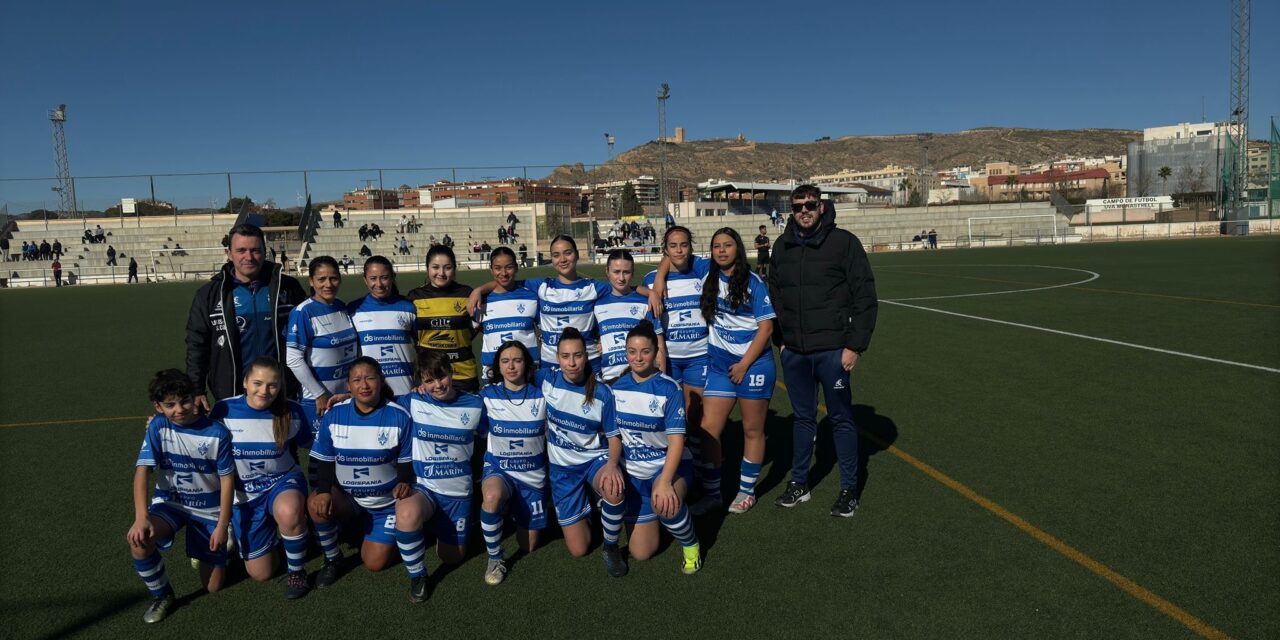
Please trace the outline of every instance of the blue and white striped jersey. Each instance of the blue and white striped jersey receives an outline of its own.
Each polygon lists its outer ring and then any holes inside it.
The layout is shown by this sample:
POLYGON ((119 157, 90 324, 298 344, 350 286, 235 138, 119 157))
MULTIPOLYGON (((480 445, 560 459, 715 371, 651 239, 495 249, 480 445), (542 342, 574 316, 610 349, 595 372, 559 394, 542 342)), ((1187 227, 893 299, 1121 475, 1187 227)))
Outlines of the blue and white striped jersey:
POLYGON ((478 319, 482 328, 482 341, 481 364, 486 368, 493 368, 494 358, 499 345, 509 341, 518 341, 528 348, 534 361, 532 366, 537 367, 540 360, 540 352, 538 340, 535 331, 539 316, 539 304, 537 294, 529 289, 519 288, 505 293, 493 292, 484 297, 484 309, 478 319))
MULTIPOLYGON (((637 382, 633 374, 628 373, 615 382, 612 389, 615 400, 615 419, 622 436, 625 470, 629 476, 639 479, 649 479, 660 473, 664 465, 668 444, 668 436, 686 434, 685 414, 682 390, 677 382, 664 374, 659 373, 642 382, 637 382)), ((689 449, 685 448, 681 459, 691 459, 689 449)))
POLYGON ((648 306, 648 298, 634 291, 622 296, 610 292, 596 301, 594 312, 600 338, 602 370, 601 374, 604 380, 611 380, 625 373, 628 369, 626 353, 626 337, 628 332, 643 320, 648 320, 653 324, 658 335, 663 335, 662 323, 656 322, 648 306))
POLYGON ((412 457, 418 485, 439 494, 463 498, 472 496, 472 469, 471 462, 476 437, 487 434, 487 421, 485 417, 484 404, 480 396, 459 391, 453 402, 445 403, 415 391, 399 399, 397 403, 407 408, 413 420, 413 436, 412 457))
MULTIPOLYGON (((766 285, 760 277, 754 273, 749 274, 749 301, 735 309, 730 308, 727 301, 728 277, 720 272, 717 305, 717 313, 711 328, 709 346, 711 362, 726 370, 740 361, 756 335, 759 323, 776 317, 766 285)), ((761 357, 772 357, 767 347, 761 357)))
MULTIPOLYGON (((250 407, 244 394, 218 402, 212 409, 210 418, 226 427, 230 434, 233 446, 233 455, 237 475, 235 500, 237 504, 248 502, 266 494, 282 477, 299 468, 292 447, 306 448, 312 445, 313 431, 301 407, 295 402, 289 401, 290 419, 284 446, 277 447, 273 431, 273 417, 269 409, 257 410, 250 407)), ((301 485, 298 489, 305 493, 306 487, 301 485)))
POLYGON ((573 327, 579 330, 587 340, 587 356, 594 361, 600 355, 593 309, 597 299, 608 293, 612 288, 608 283, 588 278, 582 278, 571 284, 561 283, 558 278, 526 279, 524 285, 526 289, 535 293, 539 301, 539 327, 541 331, 541 362, 556 363, 556 349, 561 334, 566 327, 573 327))
POLYGON ((397 396, 410 392, 414 373, 416 331, 415 327, 416 311, 413 303, 397 295, 387 300, 380 300, 370 293, 350 303, 347 307, 355 331, 358 336, 361 355, 369 356, 378 361, 388 384, 397 396))
POLYGON ((155 468, 156 481, 153 503, 164 503, 187 513, 194 518, 214 524, 220 516, 221 477, 235 473, 231 437, 225 426, 201 416, 193 425, 185 426, 175 424, 157 413, 148 425, 135 466, 155 468))
POLYGON ((485 463, 493 465, 521 483, 537 489, 544 488, 547 477, 545 443, 546 403, 538 384, 529 384, 519 391, 511 391, 502 383, 485 386, 481 391, 489 426, 485 463))
MULTIPOLYGON (((306 364, 316 379, 330 394, 345 393, 347 389, 347 375, 350 365, 358 355, 357 335, 345 306, 339 299, 332 304, 323 303, 310 297, 291 311, 286 336, 286 343, 289 348, 298 350, 304 353, 306 364)), ((303 380, 304 376, 298 376, 303 387, 301 396, 305 399, 315 399, 321 395, 303 380)))
POLYGON ((407 411, 395 403, 387 402, 367 415, 360 415, 353 400, 348 399, 331 408, 324 416, 311 450, 311 456, 319 461, 335 463, 337 480, 342 489, 364 508, 379 509, 392 506, 395 501, 392 492, 397 483, 397 463, 410 463, 412 459, 412 419, 407 411))
POLYGON ((585 385, 577 385, 567 381, 560 369, 551 372, 539 374, 539 383, 547 405, 547 451, 550 464, 561 466, 573 466, 590 462, 608 452, 607 438, 620 435, 615 420, 614 399, 613 394, 608 386, 598 381, 594 388, 593 401, 590 405, 585 405, 586 395, 585 385))
MULTIPOLYGON (((713 264, 707 258, 691 256, 688 272, 671 270, 666 278, 667 296, 664 302, 664 336, 668 357, 677 361, 701 357, 707 355, 708 330, 707 325, 701 314, 699 307, 703 284, 713 264)), ((652 289, 657 271, 645 275, 644 284, 652 289)))

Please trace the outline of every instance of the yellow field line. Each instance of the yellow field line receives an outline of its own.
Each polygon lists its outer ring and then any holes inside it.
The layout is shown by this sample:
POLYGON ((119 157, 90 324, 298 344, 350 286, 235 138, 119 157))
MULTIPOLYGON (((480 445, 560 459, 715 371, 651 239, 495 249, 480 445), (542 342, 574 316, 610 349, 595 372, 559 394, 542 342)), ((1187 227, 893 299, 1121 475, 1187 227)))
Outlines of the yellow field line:
POLYGON ((109 422, 132 420, 144 420, 149 416, 126 416, 124 417, 83 419, 45 421, 18 423, 10 423, 0 424, 0 428, 10 428, 49 425, 82 424, 86 423, 109 422))
MULTIPOLYGON (((1074 290, 1158 298, 1220 304, 1269 308, 1280 308, 1280 305, 1275 304, 1204 298, 1166 294, 1109 289, 1081 286, 1067 287, 1074 290)), ((914 271, 903 269, 896 269, 890 265, 882 268, 888 268, 896 272, 918 275, 1003 283, 1043 286, 1049 286, 1043 283, 943 273, 914 271)))
MULTIPOLYGON (((862 435, 871 440, 899 459, 1015 527, 1093 573, 1107 580, 1125 592, 1180 623, 1192 631, 1205 638, 1229 640, 1231 637, 1105 565, 1037 527, 970 488, 917 458, 865 431, 860 431, 862 435)), ((825 404, 820 402, 818 406, 823 413, 828 413, 825 404)), ((785 386, 776 382, 777 387, 785 392, 785 386)))

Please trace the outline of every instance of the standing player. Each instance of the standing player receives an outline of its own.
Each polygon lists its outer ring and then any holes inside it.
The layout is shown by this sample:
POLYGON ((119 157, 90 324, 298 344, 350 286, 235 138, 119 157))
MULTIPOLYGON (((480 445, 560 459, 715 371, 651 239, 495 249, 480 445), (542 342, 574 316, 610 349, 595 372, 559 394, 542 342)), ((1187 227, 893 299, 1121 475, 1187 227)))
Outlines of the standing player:
POLYGON ((516 279, 518 267, 514 253, 509 247, 501 246, 492 251, 490 258, 490 269, 495 285, 493 291, 482 297, 482 310, 478 315, 482 332, 482 344, 481 361, 483 370, 482 377, 487 379, 494 364, 494 357, 497 349, 501 344, 511 341, 521 342, 530 350, 534 367, 539 365, 539 345, 535 329, 539 318, 537 293, 519 285, 516 279))
POLYGON ((613 577, 623 577, 628 569, 618 545, 625 512, 624 495, 625 481, 620 469, 622 454, 621 437, 615 422, 614 398, 609 388, 596 378, 586 354, 585 340, 577 330, 571 327, 565 329, 557 346, 559 370, 540 375, 542 391, 547 403, 547 445, 552 491, 557 517, 569 550, 574 557, 584 557, 589 551, 591 534, 587 519, 592 513, 587 489, 601 498, 600 509, 604 543, 602 551, 607 573, 613 577))
POLYGON ((504 510, 509 506, 511 515, 516 524, 519 547, 526 553, 537 547, 539 530, 545 528, 546 518, 544 500, 547 476, 544 434, 547 412, 542 392, 536 384, 527 349, 519 342, 507 342, 496 351, 496 368, 490 373, 489 384, 481 392, 489 422, 488 439, 483 468, 481 524, 489 559, 486 567, 485 582, 491 585, 501 584, 507 572, 501 542, 504 510))
POLYGON ((712 258, 717 268, 706 277, 700 301, 700 311, 710 327, 709 344, 710 367, 705 391, 703 429, 708 438, 703 442, 702 453, 705 461, 717 467, 722 465, 721 436, 735 402, 740 406, 744 436, 744 455, 741 466, 739 490, 729 507, 729 513, 744 513, 756 503, 755 486, 764 459, 765 445, 764 425, 776 375, 770 344, 775 315, 765 283, 750 270, 741 238, 732 228, 726 227, 715 232, 711 245, 712 258))
POLYGON ((358 337, 361 353, 378 361, 388 384, 396 396, 404 395, 412 389, 416 312, 414 305, 400 295, 396 285, 396 274, 390 261, 381 255, 370 257, 365 261, 363 275, 369 294, 350 303, 347 309, 358 337))
POLYGON ((413 463, 415 470, 417 495, 410 498, 419 502, 422 521, 431 523, 437 540, 437 554, 444 564, 456 565, 464 560, 469 522, 472 514, 473 472, 471 461, 476 437, 488 433, 483 402, 479 396, 457 390, 452 383, 452 370, 447 357, 438 352, 426 352, 417 365, 421 386, 399 399, 398 403, 409 411, 413 420, 413 463))
POLYGON ((695 461, 697 477, 703 497, 689 506, 696 516, 721 505, 720 470, 718 466, 703 463, 701 452, 702 435, 703 397, 708 369, 707 341, 708 328, 699 308, 704 281, 711 268, 710 260, 693 254, 691 232, 685 226, 673 225, 664 232, 663 247, 665 257, 658 269, 645 276, 645 283, 651 287, 651 307, 658 309, 665 325, 664 338, 669 367, 667 371, 682 387, 687 416, 686 422, 688 429, 687 446, 695 461))
POLYGON ((276 564, 276 531, 283 540, 287 564, 286 597, 291 600, 304 596, 309 590, 305 568, 307 529, 305 500, 306 482, 296 459, 296 449, 311 447, 313 431, 301 407, 283 396, 284 372, 280 364, 270 357, 260 356, 249 364, 243 383, 246 393, 217 403, 209 417, 227 428, 233 444, 233 455, 237 472, 232 527, 247 573, 256 581, 266 581, 273 576, 276 564))
POLYGON ((159 550, 169 548, 177 531, 186 525, 186 554, 198 561, 202 583, 209 593, 218 591, 224 583, 227 552, 225 547, 234 491, 234 465, 230 435, 224 427, 199 414, 195 400, 197 391, 191 378, 175 368, 156 373, 149 386, 149 394, 158 415, 149 422, 137 461, 133 483, 134 522, 127 533, 135 568, 154 599, 142 618, 148 623, 158 622, 167 615, 175 600, 159 550), (149 479, 152 469, 157 471, 154 499, 147 505, 149 479))
POLYGON ((616 421, 621 433, 627 478, 626 499, 626 519, 634 524, 630 532, 628 549, 637 560, 649 559, 658 548, 660 533, 657 520, 667 529, 682 547, 682 571, 686 574, 696 573, 701 567, 700 548, 688 509, 683 502, 693 475, 691 457, 684 447, 685 416, 679 384, 656 369, 657 337, 649 322, 642 322, 628 334, 627 349, 630 371, 614 384, 616 421))
MULTIPOLYGON (((626 343, 626 334, 642 320, 648 320, 652 323, 657 323, 649 309, 649 299, 635 290, 630 283, 634 268, 634 259, 627 249, 615 249, 609 254, 606 265, 607 278, 612 286, 611 291, 597 300, 593 311, 600 335, 602 370, 602 379, 611 382, 627 372, 626 343)), ((662 331, 658 328, 659 343, 658 368, 665 369, 665 351, 662 344, 662 331)))
POLYGON ((287 365, 302 386, 302 406, 310 423, 315 425, 328 409, 335 395, 346 395, 348 369, 358 354, 357 337, 345 304, 336 297, 342 279, 337 263, 331 256, 320 256, 310 261, 308 268, 312 297, 295 307, 290 315, 287 333, 287 365))
POLYGON ((426 255, 428 278, 424 284, 410 291, 407 297, 414 305, 417 315, 417 345, 420 357, 427 351, 438 351, 449 357, 453 371, 454 383, 459 389, 473 393, 479 390, 478 369, 471 343, 476 335, 471 313, 466 305, 473 288, 455 281, 456 257, 449 245, 433 245, 426 255))
POLYGON ((423 561, 424 536, 420 526, 422 519, 419 501, 405 500, 414 494, 415 476, 411 461, 412 439, 412 421, 407 411, 390 401, 391 395, 376 360, 362 355, 350 366, 347 382, 353 397, 335 405, 321 423, 311 453, 318 466, 318 477, 315 489, 308 501, 308 507, 325 560, 316 577, 316 588, 324 588, 333 584, 337 576, 336 563, 341 557, 337 536, 340 522, 362 527, 365 535, 360 554, 364 565, 371 571, 381 571, 389 565, 397 545, 410 577, 410 600, 418 603, 426 597, 427 578, 423 561), (416 530, 400 531, 400 523, 420 523, 416 530))
POLYGON ((767 278, 767 274, 769 261, 770 242, 765 225, 759 225, 759 233, 754 240, 755 249, 757 250, 757 260, 756 273, 763 278, 767 278))

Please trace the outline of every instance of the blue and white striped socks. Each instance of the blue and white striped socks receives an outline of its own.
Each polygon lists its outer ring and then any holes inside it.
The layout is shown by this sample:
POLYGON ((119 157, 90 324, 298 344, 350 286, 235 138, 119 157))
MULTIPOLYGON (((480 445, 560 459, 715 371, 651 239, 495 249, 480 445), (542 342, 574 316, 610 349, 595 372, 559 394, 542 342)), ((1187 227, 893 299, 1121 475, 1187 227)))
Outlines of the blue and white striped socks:
POLYGON ((134 559, 133 564, 135 569, 144 582, 151 595, 155 598, 160 598, 171 592, 163 558, 158 551, 154 551, 151 555, 144 559, 134 559))
POLYGON ((660 518, 660 521, 678 543, 685 547, 697 544, 697 539, 687 506, 682 504, 678 512, 671 519, 660 518))
POLYGON ((623 525, 623 519, 625 511, 625 500, 615 505, 602 500, 600 504, 601 512, 601 521, 604 544, 616 546, 619 542, 620 535, 623 525))
POLYGON ((339 528, 337 524, 330 522, 315 522, 314 526, 317 536, 318 541, 327 560, 332 561, 337 561, 341 556, 338 539, 339 528))
POLYGON ((413 531, 402 531, 397 529, 395 533, 396 541, 404 564, 411 578, 416 578, 427 574, 425 563, 425 538, 423 529, 419 528, 413 531))
POLYGON ((291 573, 305 570, 308 531, 304 528, 302 532, 295 536, 289 536, 281 533, 282 541, 286 557, 287 570, 291 573))
POLYGON ((503 523, 502 513, 492 513, 481 509, 480 516, 482 531, 489 559, 494 560, 502 560, 504 556, 501 547, 501 542, 503 523))
POLYGON ((744 458, 741 462, 739 492, 748 495, 754 496, 755 486, 759 476, 762 467, 762 463, 754 463, 744 458))

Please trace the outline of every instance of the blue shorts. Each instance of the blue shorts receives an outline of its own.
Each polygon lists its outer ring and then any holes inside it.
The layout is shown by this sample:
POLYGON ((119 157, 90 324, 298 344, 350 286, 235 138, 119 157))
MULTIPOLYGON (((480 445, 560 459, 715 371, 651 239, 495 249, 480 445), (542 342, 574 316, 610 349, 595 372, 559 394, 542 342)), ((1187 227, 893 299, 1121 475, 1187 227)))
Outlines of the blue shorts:
POLYGON ((378 509, 366 509, 353 501, 356 511, 356 518, 363 523, 364 531, 364 540, 386 545, 396 545, 395 510, 394 504, 378 509))
POLYGON ((507 503, 511 517, 518 527, 528 530, 540 530, 545 528, 547 520, 545 509, 545 489, 531 487, 516 480, 490 462, 486 460, 483 470, 482 482, 491 477, 500 477, 506 485, 509 498, 507 503))
POLYGON ((673 379, 685 386, 697 388, 705 388, 708 377, 708 357, 704 355, 699 357, 684 359, 678 359, 672 358, 668 359, 670 375, 673 379))
MULTIPOLYGON (((654 483, 656 476, 646 479, 637 479, 627 475, 625 495, 625 508, 624 521, 631 523, 642 523, 654 521, 658 518, 652 508, 651 497, 654 483)), ((685 459, 680 462, 677 468, 677 477, 685 479, 687 489, 692 486, 693 478, 693 465, 691 460, 685 459)))
MULTIPOLYGON (((179 506, 165 502, 153 502, 148 509, 148 513, 166 521, 174 535, 185 526, 187 527, 185 549, 188 557, 215 567, 226 567, 228 554, 225 545, 217 551, 210 551, 209 547, 212 535, 216 527, 216 523, 195 518, 179 506)), ((157 541, 157 547, 161 550, 171 549, 173 542, 173 535, 165 539, 157 541)))
POLYGON ((415 485, 415 490, 422 494, 433 506, 433 513, 430 524, 438 543, 459 546, 466 546, 472 509, 471 496, 459 497, 444 495, 420 485, 415 485))
POLYGON ((771 352, 766 352, 751 365, 739 384, 734 385, 726 368, 720 368, 714 362, 710 365, 704 392, 704 397, 716 397, 770 400, 772 396, 776 379, 776 369, 771 352))
POLYGON ((550 475, 551 490, 558 522, 561 527, 572 525, 590 516, 591 510, 591 501, 586 493, 590 491, 594 494, 592 483, 597 474, 608 462, 607 455, 601 455, 595 459, 586 463, 572 466, 550 465, 550 475))
POLYGON ((272 551, 277 542, 277 525, 273 512, 274 502, 280 494, 290 491, 296 491, 302 494, 305 509, 306 486, 301 471, 296 470, 278 480, 267 492, 248 502, 234 505, 231 522, 241 559, 251 560, 262 556, 272 551))

